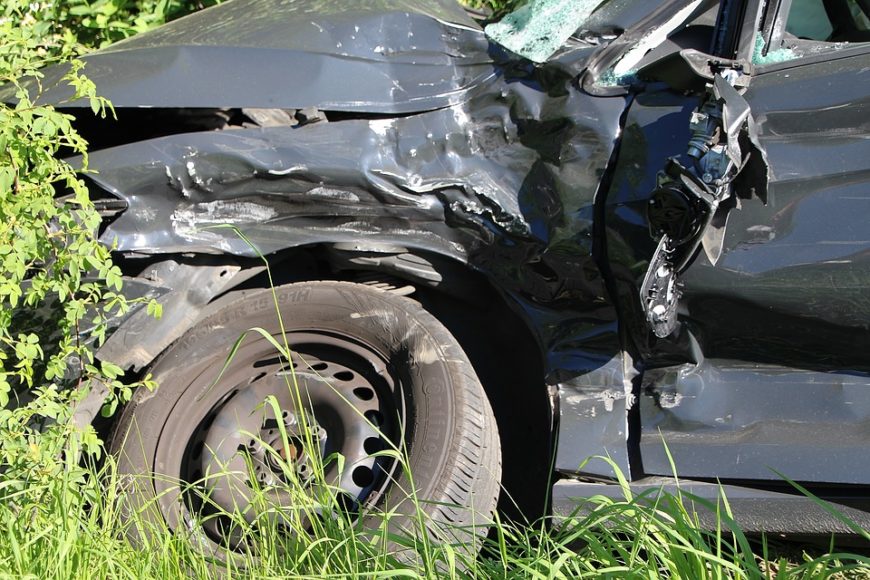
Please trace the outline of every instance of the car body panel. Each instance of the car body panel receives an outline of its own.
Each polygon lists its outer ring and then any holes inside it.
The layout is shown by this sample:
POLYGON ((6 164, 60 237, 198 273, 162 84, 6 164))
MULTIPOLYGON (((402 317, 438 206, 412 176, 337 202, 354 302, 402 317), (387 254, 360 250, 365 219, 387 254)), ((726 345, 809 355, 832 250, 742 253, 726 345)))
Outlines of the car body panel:
MULTIPOLYGON (((488 43, 481 29, 457 4, 445 1, 393 0, 386 2, 343 3, 339 2, 238 0, 209 8, 83 57, 88 77, 97 84, 101 96, 108 98, 115 107, 190 107, 317 108, 338 111, 362 111, 374 113, 405 113, 436 109, 458 103, 493 77, 488 43)), ((72 96, 69 87, 56 81, 68 68, 62 65, 48 69, 42 84, 50 89, 40 97, 46 102, 61 102, 72 96)), ((63 105, 89 107, 85 99, 63 105)))
MULTIPOLYGON (((195 253, 251 257, 318 243, 356 243, 361 248, 400 247, 437 254, 480 271, 507 297, 537 338, 546 374, 541 383, 559 385, 574 400, 588 396, 604 405, 591 424, 594 436, 573 447, 563 464, 576 470, 582 457, 607 452, 628 471, 624 397, 623 364, 615 312, 594 256, 594 213, 600 179, 616 144, 625 97, 596 98, 570 88, 574 78, 562 72, 562 64, 540 69, 508 65, 497 67, 491 93, 445 109, 391 119, 350 119, 292 127, 251 128, 175 135, 92 152, 88 165, 97 171, 87 179, 127 203, 127 208, 105 228, 101 239, 119 252, 152 255, 195 253), (246 240, 221 224, 237 227, 246 240)), ((611 468, 602 462, 586 470, 606 475, 611 468)), ((572 52, 577 59, 592 50, 572 52)))
POLYGON ((645 327, 636 295, 656 242, 650 237, 645 205, 667 158, 683 154, 696 99, 666 89, 637 96, 629 112, 614 183, 607 200, 608 250, 626 323, 645 368, 640 387, 640 455, 644 473, 685 477, 781 481, 781 474, 806 482, 866 485, 870 480, 870 436, 867 429, 870 422, 870 306, 866 290, 870 284, 870 249, 866 216, 870 207, 870 149, 867 142, 868 56, 833 54, 834 60, 795 61, 756 71, 746 95, 769 166, 766 201, 745 190, 728 216, 720 259, 714 264, 700 251, 683 275, 678 329, 670 336, 658 339, 645 327))
POLYGON ((749 198, 730 216, 722 260, 713 268, 702 257, 685 275, 687 321, 706 359, 665 373, 669 377, 644 381, 646 397, 670 398, 673 408, 652 410, 656 405, 644 406, 642 456, 648 473, 670 474, 668 461, 660 450, 662 437, 668 443, 682 475, 746 479, 779 479, 779 472, 797 480, 868 484, 870 459, 870 334, 870 246, 867 217, 870 213, 870 146, 868 140, 870 57, 865 54, 835 61, 793 66, 756 75, 746 96, 753 109, 771 168, 768 204, 749 198))

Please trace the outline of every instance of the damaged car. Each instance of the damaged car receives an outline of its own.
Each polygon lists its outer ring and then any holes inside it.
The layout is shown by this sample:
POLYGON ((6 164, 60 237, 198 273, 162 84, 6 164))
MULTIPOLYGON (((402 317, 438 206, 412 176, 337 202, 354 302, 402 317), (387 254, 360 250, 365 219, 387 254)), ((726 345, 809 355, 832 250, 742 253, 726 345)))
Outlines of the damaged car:
MULTIPOLYGON (((749 531, 813 534, 851 530, 784 479, 796 481, 866 528, 870 519, 870 9, 867 0, 690 0, 537 2, 486 26, 450 0, 317 1, 232 0, 85 56, 87 74, 115 107, 117 120, 101 120, 57 86, 42 97, 77 115, 77 127, 91 145, 89 189, 104 218, 100 233, 126 275, 125 292, 159 300, 164 315, 156 320, 142 307, 119 321, 96 355, 132 372, 151 373, 159 387, 137 392, 117 419, 111 444, 125 474, 161 474, 130 492, 156 501, 170 527, 188 526, 197 510, 181 485, 203 485, 214 503, 230 510, 247 496, 209 472, 253 468, 259 481, 281 493, 281 476, 264 448, 285 431, 292 441, 313 438, 323 454, 345 457, 332 476, 354 511, 383 505, 409 516, 415 508, 402 496, 410 480, 382 449, 403 447, 424 508, 434 521, 461 527, 485 521, 497 508, 516 518, 569 513, 584 496, 621 494, 614 466, 636 491, 680 488, 715 505, 723 490, 736 519, 749 531), (299 401, 286 389, 288 365, 271 340, 287 337, 299 401), (271 396, 285 412, 263 406, 271 396)), ((206 523, 201 534, 217 550, 232 549, 223 527, 206 523)), ((96 416, 104 394, 92 392, 79 420, 96 416)), ((301 452, 290 457, 303 480, 312 460, 301 452)), ((65 70, 47 69, 44 87, 65 70)))

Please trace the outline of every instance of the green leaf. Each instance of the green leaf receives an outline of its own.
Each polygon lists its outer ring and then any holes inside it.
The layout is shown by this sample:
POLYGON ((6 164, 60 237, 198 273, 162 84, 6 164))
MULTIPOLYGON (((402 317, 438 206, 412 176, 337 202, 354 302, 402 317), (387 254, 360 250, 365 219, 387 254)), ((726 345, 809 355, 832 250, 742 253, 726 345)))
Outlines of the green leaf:
POLYGON ((118 407, 119 403, 118 399, 113 397, 104 404, 101 409, 101 415, 104 417, 110 417, 114 414, 118 407))
POLYGON ((11 386, 7 379, 7 374, 5 373, 0 376, 0 407, 5 408, 9 401, 9 393, 11 390, 11 386))
POLYGON ((112 363, 105 361, 101 361, 101 373, 105 376, 111 379, 114 379, 125 374, 122 368, 112 363))
POLYGON ((7 194, 11 192, 15 180, 16 172, 10 167, 0 167, 0 194, 7 194))
POLYGON ((161 303, 153 299, 148 302, 146 310, 147 314, 159 320, 162 316, 163 311, 161 303))

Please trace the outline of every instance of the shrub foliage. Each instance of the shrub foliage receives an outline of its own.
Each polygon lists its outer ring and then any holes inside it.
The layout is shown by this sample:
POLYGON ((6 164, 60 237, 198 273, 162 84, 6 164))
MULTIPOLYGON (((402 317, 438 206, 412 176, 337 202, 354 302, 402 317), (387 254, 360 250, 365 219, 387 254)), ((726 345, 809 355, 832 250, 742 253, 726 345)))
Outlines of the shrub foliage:
MULTIPOLYGON (((23 476, 22 485, 34 477, 54 477, 63 467, 63 457, 76 457, 82 445, 95 452, 100 448, 93 430, 71 431, 69 420, 76 400, 86 393, 93 381, 100 380, 120 393, 130 393, 118 380, 122 370, 107 362, 95 364, 91 348, 105 337, 107 317, 124 311, 130 306, 121 294, 121 272, 111 261, 110 250, 96 241, 100 219, 79 173, 87 170, 86 142, 74 131, 71 117, 39 102, 42 67, 73 55, 77 45, 52 31, 53 24, 41 20, 45 6, 20 0, 7 0, 0 15, 0 80, 4 85, 4 103, 0 104, 0 463, 5 477, 23 476), (64 157, 78 154, 80 161, 75 169, 64 157)), ((75 88, 75 98, 89 99, 95 113, 103 115, 112 110, 97 96, 95 86, 82 75, 82 62, 74 60, 63 81, 75 88)))

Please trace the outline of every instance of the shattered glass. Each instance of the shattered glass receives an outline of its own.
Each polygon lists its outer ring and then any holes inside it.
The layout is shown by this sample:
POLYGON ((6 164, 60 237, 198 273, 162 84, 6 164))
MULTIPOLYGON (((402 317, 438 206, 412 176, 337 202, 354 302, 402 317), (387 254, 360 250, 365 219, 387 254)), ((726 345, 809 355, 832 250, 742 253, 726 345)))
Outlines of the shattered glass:
POLYGON ((557 51, 571 35, 575 33, 604 0, 530 0, 519 8, 506 16, 500 21, 487 26, 484 31, 489 38, 513 52, 538 63, 543 63, 557 51))
POLYGON ((752 59, 753 64, 762 66, 777 63, 783 62, 795 59, 798 55, 790 48, 782 48, 769 50, 766 55, 763 52, 766 43, 760 34, 756 34, 755 42, 755 46, 752 59))

